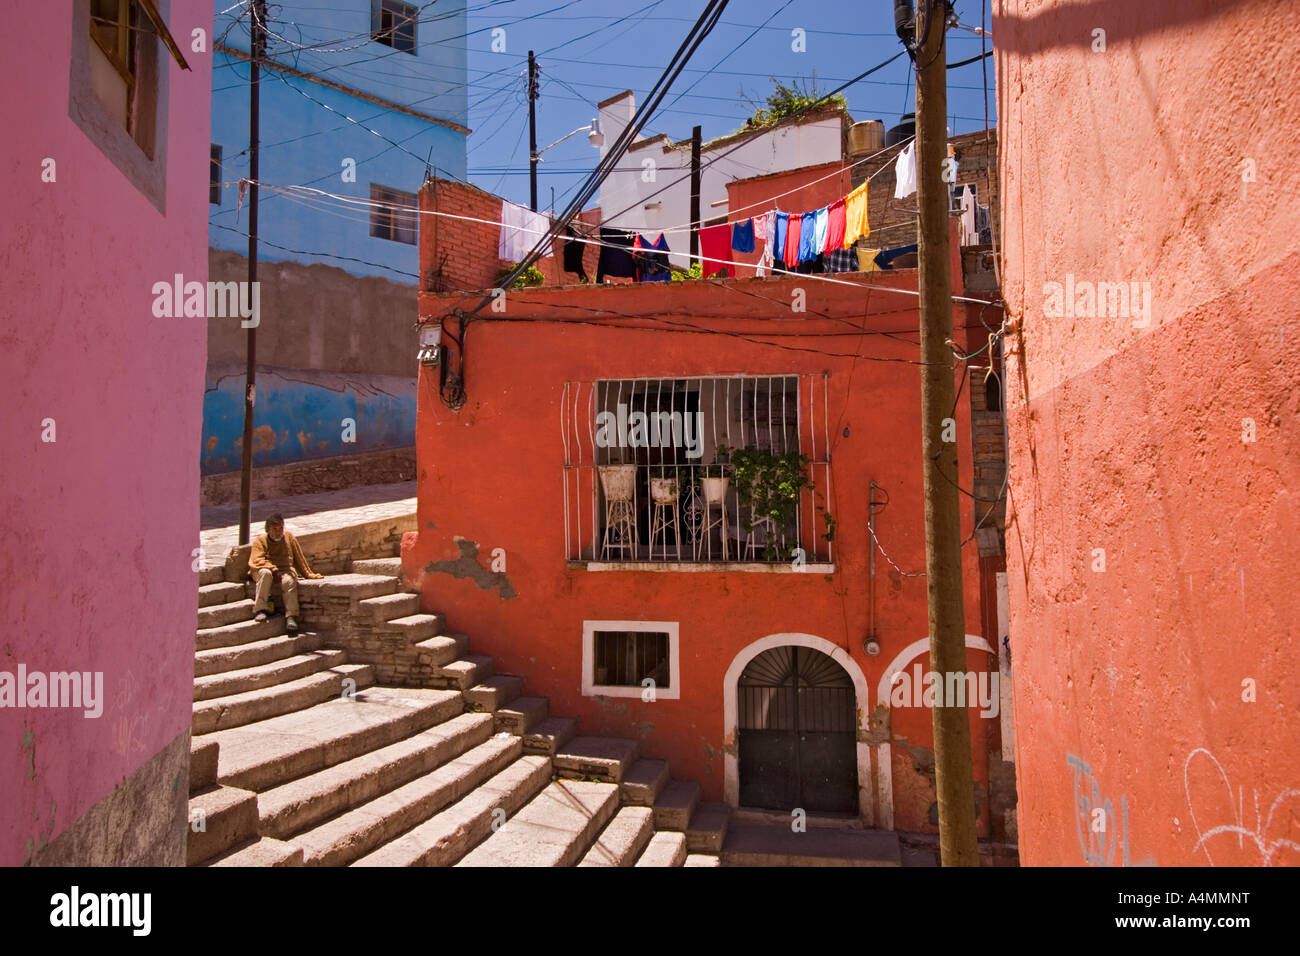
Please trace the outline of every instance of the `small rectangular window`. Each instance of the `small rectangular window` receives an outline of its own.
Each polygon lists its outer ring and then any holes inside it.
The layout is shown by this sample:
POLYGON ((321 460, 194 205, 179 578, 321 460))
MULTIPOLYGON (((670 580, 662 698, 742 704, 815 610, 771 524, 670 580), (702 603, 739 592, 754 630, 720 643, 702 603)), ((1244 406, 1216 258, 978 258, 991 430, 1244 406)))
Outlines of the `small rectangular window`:
POLYGON ((220 205, 221 199, 222 146, 213 143, 210 147, 210 183, 209 198, 210 204, 220 205))
POLYGON ((402 52, 416 54, 416 34, 417 12, 415 7, 397 0, 372 0, 372 39, 402 52))
POLYGON ((645 680, 653 680, 655 688, 667 688, 671 686, 669 666, 669 635, 664 632, 632 631, 596 631, 594 635, 595 643, 593 683, 602 686, 642 687, 645 680))
POLYGON ((371 201, 376 204, 371 206, 370 236, 410 244, 417 243, 418 225, 417 198, 414 194, 371 184, 371 201))

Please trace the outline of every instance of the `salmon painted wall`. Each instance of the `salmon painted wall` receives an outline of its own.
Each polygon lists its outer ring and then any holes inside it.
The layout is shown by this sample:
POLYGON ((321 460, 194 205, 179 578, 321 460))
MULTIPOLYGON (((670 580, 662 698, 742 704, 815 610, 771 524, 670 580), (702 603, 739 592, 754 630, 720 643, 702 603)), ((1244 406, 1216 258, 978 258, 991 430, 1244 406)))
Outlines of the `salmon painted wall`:
MULTIPOLYGON (((929 663, 924 578, 899 576, 883 559, 877 562, 878 656, 867 656, 867 494, 873 478, 891 501, 877 519, 877 535, 904 572, 924 568, 916 296, 883 291, 850 276, 859 289, 802 279, 732 280, 610 287, 525 290, 508 296, 504 321, 479 321, 468 335, 468 403, 455 413, 439 402, 437 370, 421 370, 417 440, 420 531, 404 548, 404 568, 422 583, 423 607, 447 613, 451 630, 470 634, 472 652, 493 655, 498 672, 524 675, 526 694, 549 696, 552 714, 579 717, 581 733, 640 737, 643 755, 670 759, 672 776, 700 781, 707 799, 722 800, 724 769, 723 683, 728 667, 746 647, 772 634, 812 634, 844 649, 870 689, 858 706, 868 713, 879 706, 878 687, 888 665, 917 640, 926 648, 902 664, 929 663), (595 571, 570 566, 565 557, 561 400, 564 383, 610 378, 813 373, 829 372, 829 424, 833 459, 830 509, 837 519, 834 573, 595 571), (580 668, 584 619, 680 622, 680 700, 582 697, 580 668), (781 337, 773 341, 861 358, 785 350, 736 338, 646 330, 664 316, 707 328, 781 337), (901 336, 807 336, 801 332, 844 332, 843 323, 813 317, 824 312, 901 336), (806 290, 808 315, 792 315, 788 305, 796 286, 806 290), (491 575, 494 549, 505 549, 505 573, 491 575)), ((892 738, 875 724, 863 737, 877 756, 889 744, 894 826, 915 832, 934 829, 930 710, 913 707, 892 712, 892 738)), ((964 552, 967 633, 980 636, 979 576, 974 542, 964 552)), ((957 412, 962 486, 970 488, 968 402, 960 401, 957 412)), ((986 720, 972 715, 973 747, 981 788, 986 779, 986 720)), ((470 298, 424 295, 421 314, 443 317, 470 298)), ((988 669, 992 657, 972 649, 970 670, 988 669)), ((915 291, 916 273, 903 272, 887 281, 915 291)), ((964 532, 973 525, 969 499, 962 499, 964 532)))
POLYGON ((1195 0, 1074 4, 1000 0, 996 16, 1006 299, 1018 326, 1008 338, 1010 509, 1007 531, 1021 859, 1025 865, 1300 865, 1300 658, 1296 644, 1300 607, 1293 571, 1300 562, 1300 351, 1295 310, 1300 294, 1300 173, 1287 132, 1300 128, 1299 5, 1195 0), (1129 284, 1128 311, 1121 299, 1094 295, 1096 282, 1129 284), (1104 835, 1090 832, 1095 807, 1108 823, 1104 835))
POLYGON ((0 708, 0 866, 30 861, 161 753, 173 755, 160 781, 81 841, 84 854, 64 862, 184 862, 184 803, 191 704, 197 576, 191 565, 198 539, 196 443, 200 435, 206 336, 203 318, 154 318, 152 285, 181 273, 187 281, 207 281, 207 157, 211 75, 209 55, 191 50, 191 30, 202 27, 210 41, 213 7, 204 0, 175 0, 159 5, 193 71, 183 72, 159 43, 158 63, 166 78, 155 155, 165 156, 160 210, 71 117, 77 46, 88 43, 87 3, 8 4, 0 48, 7 134, 0 149, 5 227, 0 242, 3 290, 9 313, 0 336, 0 393, 5 411, 0 428, 0 575, 0 614, 7 631, 0 643, 0 672, 102 672, 101 714, 87 718, 84 707, 0 708), (156 823, 163 846, 138 846, 156 823))

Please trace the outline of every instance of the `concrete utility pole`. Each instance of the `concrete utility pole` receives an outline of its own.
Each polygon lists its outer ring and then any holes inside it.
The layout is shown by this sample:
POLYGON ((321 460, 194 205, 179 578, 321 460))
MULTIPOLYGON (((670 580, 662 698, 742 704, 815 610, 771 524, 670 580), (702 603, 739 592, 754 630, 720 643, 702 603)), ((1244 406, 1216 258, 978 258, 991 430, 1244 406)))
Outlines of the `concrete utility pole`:
MULTIPOLYGON (((260 60, 265 56, 266 36, 266 0, 253 0, 251 7, 252 26, 251 37, 249 165, 250 198, 248 260, 249 296, 257 281, 258 247, 258 210, 260 87, 260 60)), ((239 542, 242 546, 250 541, 251 507, 251 480, 254 422, 256 346, 256 325, 247 328, 247 347, 246 383, 241 460, 239 542)))
POLYGON ((950 10, 947 0, 920 0, 915 29, 917 165, 919 232, 918 245, 924 484, 928 611, 931 667, 945 689, 940 704, 932 709, 941 857, 944 866, 979 866, 976 832, 969 710, 949 699, 947 675, 966 673, 966 662, 956 441, 943 441, 944 420, 955 414, 954 355, 948 344, 953 331, 949 245, 948 187, 943 177, 947 156, 946 111, 946 23, 950 10))
POLYGON ((537 185, 538 165, 540 158, 537 148, 535 117, 535 102, 538 96, 537 68, 534 53, 531 49, 528 53, 528 88, 529 110, 530 162, 530 207, 533 212, 537 211, 537 185))
POLYGON ((700 126, 694 126, 692 134, 691 169, 690 190, 690 213, 691 229, 689 250, 693 265, 699 253, 699 232, 701 221, 700 199, 701 183, 701 153, 702 135, 700 126))

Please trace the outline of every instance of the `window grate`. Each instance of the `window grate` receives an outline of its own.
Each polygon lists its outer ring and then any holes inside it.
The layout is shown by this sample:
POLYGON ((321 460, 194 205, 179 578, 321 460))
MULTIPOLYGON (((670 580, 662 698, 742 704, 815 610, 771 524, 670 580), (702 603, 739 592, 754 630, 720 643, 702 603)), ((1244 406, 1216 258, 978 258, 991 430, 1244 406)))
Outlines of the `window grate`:
POLYGON ((564 508, 566 558, 599 562, 744 563, 831 562, 825 515, 830 483, 826 414, 827 375, 784 375, 689 378, 616 379, 566 383, 561 401, 561 430, 565 461, 564 508), (806 456, 802 474, 809 483, 789 506, 781 502, 776 519, 762 510, 752 489, 739 489, 731 456, 740 450, 783 456, 806 456))
POLYGON ((656 688, 670 689, 669 634, 662 632, 640 631, 594 631, 593 683, 598 686, 617 686, 640 687, 646 679, 651 680, 656 688))

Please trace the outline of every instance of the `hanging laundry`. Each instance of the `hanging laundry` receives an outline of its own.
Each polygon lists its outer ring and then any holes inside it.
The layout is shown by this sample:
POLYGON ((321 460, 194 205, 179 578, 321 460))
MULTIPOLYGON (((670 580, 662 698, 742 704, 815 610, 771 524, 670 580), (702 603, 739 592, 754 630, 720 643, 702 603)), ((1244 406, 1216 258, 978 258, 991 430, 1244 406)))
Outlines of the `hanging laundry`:
POLYGON ((814 249, 815 254, 822 254, 825 250, 829 227, 829 207, 824 207, 815 213, 814 226, 815 230, 814 249))
POLYGON ((887 249, 877 254, 874 259, 875 264, 882 269, 893 269, 893 261, 909 254, 915 254, 918 249, 918 245, 914 243, 908 245, 887 249))
POLYGON ((799 259, 800 263, 808 262, 816 258, 819 253, 816 243, 816 225, 817 211, 809 211, 802 214, 800 230, 799 259))
POLYGON ((772 243, 774 260, 779 260, 784 263, 785 248, 788 236, 788 228, 789 214, 784 212, 776 211, 774 215, 773 241, 772 243))
POLYGON ((596 284, 603 283, 605 276, 636 278, 636 265, 630 250, 635 240, 634 236, 621 230, 601 227, 600 232, 601 247, 597 270, 596 284))
POLYGON ((960 220, 960 245, 965 246, 978 244, 978 232, 976 228, 976 202, 974 188, 968 185, 964 187, 960 200, 961 215, 960 220))
POLYGON ((865 181, 845 198, 845 224, 843 238, 841 244, 842 248, 850 248, 859 238, 869 235, 868 193, 870 181, 865 181))
POLYGON ((731 250, 742 253, 750 253, 754 252, 755 236, 755 224, 752 218, 743 223, 737 222, 732 225, 731 250))
POLYGON ((800 236, 802 225, 802 217, 798 214, 790 214, 788 224, 784 251, 782 257, 787 269, 793 270, 799 263, 800 236))
POLYGON ((834 273, 860 271, 858 250, 854 248, 835 248, 825 254, 825 270, 834 273))
POLYGON ((828 218, 827 233, 822 248, 823 252, 829 253, 844 246, 846 219, 845 213, 846 203, 844 199, 840 199, 827 207, 828 218))
POLYGON ((978 242, 981 244, 991 244, 992 240, 991 221, 989 207, 982 205, 977 205, 976 210, 976 228, 978 235, 978 242))
MULTIPOLYGON (((551 221, 544 215, 503 200, 501 212, 501 227, 498 246, 498 258, 513 262, 521 262, 540 240, 547 236, 551 221)), ((551 244, 548 240, 539 253, 543 257, 552 256, 551 244)))
POLYGON ((700 252, 703 259, 703 275, 707 277, 719 271, 730 271, 727 263, 730 259, 731 239, 731 224, 723 223, 717 225, 701 228, 699 232, 700 252))
POLYGON ((566 226, 564 232, 566 239, 563 249, 563 268, 566 273, 576 273, 579 277, 581 282, 586 283, 590 281, 589 277, 585 270, 583 260, 586 244, 579 241, 579 236, 572 226, 566 226))
POLYGON ((670 250, 662 232, 654 244, 638 234, 634 243, 634 248, 639 253, 635 256, 638 266, 638 280, 643 282, 656 281, 669 281, 671 277, 667 254, 670 250))
POLYGON ((915 141, 912 141, 899 155, 895 164, 895 170, 896 184, 894 198, 901 199, 917 191, 915 141))
POLYGON ((881 250, 873 248, 866 248, 858 247, 852 250, 856 252, 858 263, 858 271, 867 272, 879 271, 879 267, 876 264, 875 259, 881 250))
POLYGON ((774 243, 775 211, 770 211, 762 216, 754 218, 755 238, 763 242, 763 249, 756 267, 756 276, 763 277, 774 265, 773 247, 774 243))

